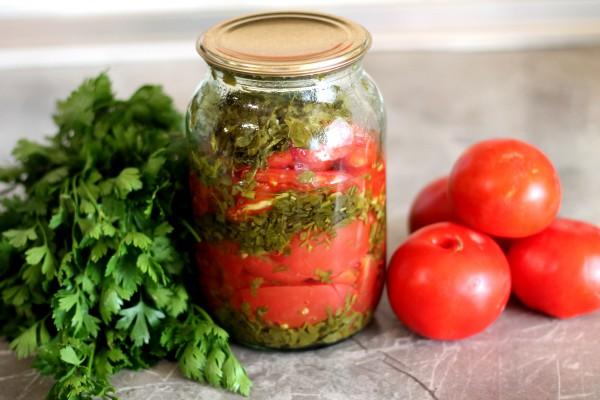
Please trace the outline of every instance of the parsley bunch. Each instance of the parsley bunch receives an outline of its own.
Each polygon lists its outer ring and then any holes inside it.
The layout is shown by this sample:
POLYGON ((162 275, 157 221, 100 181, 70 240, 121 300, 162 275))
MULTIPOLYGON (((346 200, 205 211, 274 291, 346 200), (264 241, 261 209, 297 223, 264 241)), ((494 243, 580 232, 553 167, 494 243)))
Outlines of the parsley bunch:
POLYGON ((146 368, 163 358, 176 358, 183 374, 190 378, 246 395, 250 392, 251 382, 229 347, 227 334, 200 308, 193 305, 192 293, 184 282, 193 282, 188 253, 193 246, 195 234, 186 222, 191 219, 186 191, 187 159, 181 128, 182 122, 169 97, 157 86, 143 86, 127 100, 115 99, 109 78, 102 74, 94 79, 87 80, 65 100, 60 102, 54 119, 59 131, 44 144, 21 140, 12 152, 18 163, 14 167, 0 169, 0 181, 9 186, 0 202, 0 333, 11 340, 10 346, 20 358, 36 354, 34 365, 44 374, 54 376, 56 380, 48 395, 49 399, 115 398, 110 376, 124 368, 146 368), (21 194, 6 195, 12 189, 21 194))

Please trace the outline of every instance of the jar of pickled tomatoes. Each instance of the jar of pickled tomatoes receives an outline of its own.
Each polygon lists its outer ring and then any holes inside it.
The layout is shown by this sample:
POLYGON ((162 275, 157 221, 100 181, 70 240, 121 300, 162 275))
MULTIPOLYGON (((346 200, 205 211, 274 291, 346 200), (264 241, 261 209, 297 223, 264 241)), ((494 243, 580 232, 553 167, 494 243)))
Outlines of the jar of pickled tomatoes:
POLYGON ((200 84, 189 105, 186 121, 191 163, 189 178, 195 217, 195 227, 201 239, 195 251, 201 289, 207 308, 236 341, 250 346, 281 349, 299 349, 335 343, 362 329, 371 319, 380 298, 384 280, 386 231, 385 224, 386 191, 384 145, 385 116, 382 98, 374 82, 362 67, 362 59, 370 45, 370 35, 362 26, 342 18, 318 13, 280 12, 249 15, 221 23, 208 30, 198 41, 198 51, 209 66, 209 72, 200 84))

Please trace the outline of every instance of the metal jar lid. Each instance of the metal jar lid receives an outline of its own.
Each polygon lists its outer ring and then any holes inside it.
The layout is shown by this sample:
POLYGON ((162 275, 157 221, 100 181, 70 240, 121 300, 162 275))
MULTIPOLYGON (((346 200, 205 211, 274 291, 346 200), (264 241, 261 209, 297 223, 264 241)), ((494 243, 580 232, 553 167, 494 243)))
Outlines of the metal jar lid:
POLYGON ((346 19, 321 13, 303 12, 273 12, 248 15, 222 22, 212 27, 197 40, 197 49, 199 53, 209 65, 234 72, 251 75, 292 77, 319 74, 332 71, 354 63, 363 56, 370 46, 371 40, 369 32, 360 25, 346 19))

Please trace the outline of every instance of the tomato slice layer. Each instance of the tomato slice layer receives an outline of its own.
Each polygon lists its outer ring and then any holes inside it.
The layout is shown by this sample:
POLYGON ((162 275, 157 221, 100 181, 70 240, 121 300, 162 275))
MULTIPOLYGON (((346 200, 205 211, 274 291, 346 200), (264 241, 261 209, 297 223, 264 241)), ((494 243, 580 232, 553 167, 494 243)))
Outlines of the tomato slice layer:
POLYGON ((292 286, 265 286, 255 289, 245 289, 238 291, 232 300, 231 305, 236 309, 241 309, 243 304, 248 304, 251 317, 258 312, 263 320, 272 323, 285 327, 297 328, 307 324, 314 324, 325 320, 337 312, 342 311, 351 297, 356 295, 356 290, 349 285, 337 284, 332 285, 316 284, 314 285, 292 286))

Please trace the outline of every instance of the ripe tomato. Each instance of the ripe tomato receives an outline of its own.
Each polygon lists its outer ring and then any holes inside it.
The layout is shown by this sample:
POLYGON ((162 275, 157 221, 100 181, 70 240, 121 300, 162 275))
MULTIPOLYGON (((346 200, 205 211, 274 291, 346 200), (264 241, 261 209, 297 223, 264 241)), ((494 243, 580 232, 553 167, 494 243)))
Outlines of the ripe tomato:
POLYGON ((555 317, 567 318, 591 312, 600 309, 600 229, 590 224, 561 218, 554 221, 548 228, 533 236, 515 241, 511 246, 508 257, 512 272, 514 293, 527 306, 555 317))
POLYGON ((448 195, 448 176, 436 179, 427 185, 418 193, 411 206, 409 217, 409 230, 411 233, 422 227, 439 222, 447 222, 455 220, 448 195))
POLYGON ((238 291, 232 300, 232 306, 239 309, 244 303, 249 304, 252 315, 259 309, 263 310, 262 318, 266 321, 290 328, 297 328, 307 324, 314 324, 327 319, 332 314, 344 308, 347 297, 356 295, 355 289, 348 285, 338 284, 328 285, 318 284, 298 286, 264 286, 254 289, 246 289, 238 291))
POLYGON ((510 292, 510 269, 505 256, 494 240, 485 235, 453 223, 442 222, 425 227, 412 234, 396 251, 391 260, 387 277, 387 286, 390 303, 397 317, 412 330, 426 337, 445 340, 462 338, 481 332, 498 317, 506 305, 510 292))
POLYGON ((550 160, 539 150, 533 146, 520 141, 509 139, 495 139, 481 142, 467 149, 456 162, 451 173, 449 183, 449 195, 455 214, 461 220, 476 229, 499 237, 524 237, 537 233, 549 225, 557 214, 561 200, 561 190, 558 175, 550 160))

